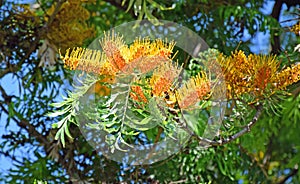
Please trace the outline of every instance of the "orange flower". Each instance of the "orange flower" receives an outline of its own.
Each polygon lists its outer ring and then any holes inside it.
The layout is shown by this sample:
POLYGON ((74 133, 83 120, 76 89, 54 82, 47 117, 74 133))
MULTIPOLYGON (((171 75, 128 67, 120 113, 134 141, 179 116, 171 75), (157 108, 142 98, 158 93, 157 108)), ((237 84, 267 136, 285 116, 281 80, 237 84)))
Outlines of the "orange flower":
POLYGON ((178 68, 178 65, 173 66, 172 62, 167 62, 162 65, 155 70, 154 71, 152 76, 150 80, 150 85, 152 88, 152 94, 155 96, 163 96, 163 93, 169 90, 173 84, 174 81, 176 77, 178 77, 181 70, 181 67, 178 68))
POLYGON ((175 43, 173 42, 167 43, 161 40, 162 39, 157 39, 152 42, 151 42, 149 38, 145 38, 143 39, 139 38, 134 41, 132 45, 128 48, 123 47, 121 51, 122 54, 124 58, 128 61, 127 64, 123 70, 123 72, 130 73, 135 72, 135 70, 140 73, 146 73, 153 70, 154 69, 163 63, 167 62, 171 60, 171 56, 175 43))
POLYGON ((248 59, 251 60, 253 60, 254 70, 254 74, 253 81, 249 81, 253 83, 253 92, 257 95, 262 95, 267 87, 274 79, 276 72, 279 66, 279 62, 275 59, 275 56, 271 56, 253 55, 249 55, 248 59))
POLYGON ((104 53, 101 52, 96 50, 85 49, 77 47, 78 48, 74 48, 70 53, 70 49, 67 49, 64 58, 62 55, 61 58, 63 59, 65 67, 70 69, 71 70, 80 70, 100 75, 115 75, 117 72, 116 68, 109 63, 104 53))
POLYGON ((275 75, 279 65, 279 63, 274 56, 267 56, 250 54, 248 57, 241 51, 237 51, 229 57, 227 57, 220 55, 217 59, 223 71, 227 87, 227 94, 228 98, 232 98, 234 96, 238 96, 246 93, 250 93, 256 95, 257 97, 265 93, 269 83, 270 85, 275 77, 275 75))
POLYGON ((175 45, 175 42, 173 42, 167 43, 167 39, 166 41, 160 40, 162 39, 157 39, 151 42, 149 38, 143 38, 145 39, 137 38, 130 47, 129 50, 130 53, 129 62, 131 62, 142 57, 160 56, 166 59, 171 57, 172 52, 175 45))
POLYGON ((148 101, 148 100, 145 95, 141 86, 133 85, 135 86, 131 86, 131 89, 132 93, 131 91, 130 96, 134 101, 139 102, 147 103, 148 101))
POLYGON ((203 72, 202 72, 197 75, 198 76, 193 77, 189 80, 179 89, 176 92, 178 100, 178 103, 181 109, 186 109, 190 108, 196 104, 197 102, 202 100, 207 96, 209 95, 210 91, 210 83, 207 79, 206 74, 203 72))
POLYGON ((123 68, 126 64, 126 62, 122 55, 120 51, 122 47, 123 47, 127 46, 125 45, 122 37, 118 35, 115 35, 113 31, 112 33, 104 34, 104 38, 100 41, 100 44, 103 50, 106 55, 108 61, 118 70, 122 70, 123 68))
POLYGON ((273 84, 277 89, 284 89, 288 86, 299 81, 300 79, 300 63, 299 63, 295 65, 290 66, 292 67, 287 67, 287 68, 277 73, 274 81, 273 84))
POLYGON ((289 29, 291 30, 289 31, 294 32, 298 37, 300 34, 300 22, 299 21, 289 29))

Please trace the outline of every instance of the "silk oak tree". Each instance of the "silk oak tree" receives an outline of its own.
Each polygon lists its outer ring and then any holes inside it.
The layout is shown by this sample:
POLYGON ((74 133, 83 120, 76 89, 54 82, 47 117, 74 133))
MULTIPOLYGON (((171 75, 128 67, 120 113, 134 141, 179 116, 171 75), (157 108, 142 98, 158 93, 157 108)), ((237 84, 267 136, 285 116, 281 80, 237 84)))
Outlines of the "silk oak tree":
POLYGON ((300 160, 298 127, 300 120, 299 103, 300 81, 299 48, 299 34, 298 1, 216 1, 210 2, 204 1, 114 0, 103 1, 91 0, 84 1, 68 0, 48 1, 40 0, 31 4, 15 1, 0 1, 0 91, 1 139, 0 156, 12 163, 12 167, 1 174, 1 180, 7 183, 25 182, 72 183, 130 182, 159 183, 214 183, 259 182, 272 183, 299 182, 298 164, 300 160), (128 29, 133 30, 146 24, 159 25, 162 19, 175 22, 188 28, 204 39, 210 47, 194 55, 185 52, 179 45, 178 41, 163 37, 155 39, 145 36, 137 36, 128 42, 129 35, 111 31, 110 29, 127 22, 139 20, 128 29), (136 156, 148 147, 132 149, 132 145, 156 144, 166 139, 173 141, 181 146, 155 150, 150 148, 146 157, 136 156), (266 45, 270 45, 270 49, 263 54, 251 52, 258 44, 254 37, 259 32, 269 35, 266 45), (212 126, 213 136, 205 136, 207 124, 214 125, 214 121, 219 122, 217 127, 212 126), (94 39, 98 45, 98 50, 89 46, 94 39), (268 15, 262 11, 267 5, 272 12, 268 15), (218 115, 223 116, 222 120, 211 120, 218 115), (283 21, 285 15, 294 16, 283 21), (90 142, 103 143, 104 147, 90 142), (125 157, 115 157, 117 153, 125 157), (164 159, 160 159, 159 155, 165 155, 164 159))

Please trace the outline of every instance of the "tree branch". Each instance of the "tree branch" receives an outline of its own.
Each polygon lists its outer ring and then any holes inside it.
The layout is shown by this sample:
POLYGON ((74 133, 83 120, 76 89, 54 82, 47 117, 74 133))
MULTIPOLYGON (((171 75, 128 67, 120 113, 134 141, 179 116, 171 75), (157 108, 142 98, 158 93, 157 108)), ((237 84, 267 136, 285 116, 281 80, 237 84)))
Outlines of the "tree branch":
MULTIPOLYGON (((300 0, 276 0, 274 6, 272 10, 271 16, 277 20, 279 23, 280 14, 282 7, 283 3, 285 3, 287 5, 288 9, 292 6, 295 6, 300 4, 300 0)), ((272 49, 271 53, 274 54, 279 54, 281 50, 280 41, 280 39, 279 30, 275 30, 273 34, 272 35, 273 39, 273 43, 271 43, 272 49)))
POLYGON ((200 137, 197 138, 204 143, 214 146, 219 146, 232 142, 234 140, 235 140, 240 137, 246 133, 251 131, 251 129, 256 123, 258 119, 262 113, 263 109, 262 105, 258 105, 257 107, 256 105, 256 113, 252 119, 242 130, 231 136, 225 139, 223 139, 216 141, 200 137))
MULTIPOLYGON (((279 31, 277 30, 275 30, 272 36, 273 38, 273 43, 271 43, 272 49, 271 53, 274 54, 279 54, 281 50, 280 45, 280 40, 279 31)), ((277 22, 279 22, 279 18, 283 3, 283 1, 281 0, 276 0, 276 1, 273 8, 271 15, 271 16, 277 20, 277 22)))
POLYGON ((58 0, 58 1, 55 7, 54 11, 49 18, 48 22, 44 25, 44 28, 47 29, 50 24, 54 21, 55 17, 59 11, 61 7, 66 0, 58 0))
MULTIPOLYGON (((43 144, 46 145, 50 144, 49 143, 47 139, 35 129, 35 127, 29 123, 30 122, 24 119, 18 120, 20 119, 18 119, 14 116, 12 117, 11 117, 18 125, 19 126, 22 128, 24 128, 29 134, 34 136, 37 140, 38 141, 43 144)), ((8 110, 2 105, 4 104, 0 104, 1 109, 7 114, 9 114, 8 110)), ((13 110, 14 112, 15 114, 15 110, 13 110)))

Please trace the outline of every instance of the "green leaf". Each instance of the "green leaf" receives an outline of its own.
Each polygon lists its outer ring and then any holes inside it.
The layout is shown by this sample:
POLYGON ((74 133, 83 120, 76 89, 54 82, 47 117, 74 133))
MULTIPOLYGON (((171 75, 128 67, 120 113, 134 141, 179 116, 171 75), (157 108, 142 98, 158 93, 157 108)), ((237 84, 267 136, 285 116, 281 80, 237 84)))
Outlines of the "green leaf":
POLYGON ((70 133, 69 130, 68 125, 65 125, 64 128, 64 130, 67 136, 72 140, 73 140, 73 138, 70 133))
POLYGON ((168 7, 162 6, 164 5, 159 4, 156 2, 152 0, 146 0, 150 3, 151 3, 152 6, 156 8, 160 8, 159 9, 164 11, 167 10, 171 10, 175 8, 176 4, 174 3, 173 5, 175 6, 168 7))
MULTIPOLYGON (((124 12, 128 12, 131 8, 134 3, 135 0, 130 0, 128 6, 127 10, 124 12)), ((122 5, 123 7, 124 5, 126 1, 127 0, 123 0, 122 5)))
POLYGON ((46 114, 48 117, 57 117, 62 115, 66 113, 71 109, 68 108, 63 110, 58 110, 54 112, 50 112, 46 114))
POLYGON ((149 21, 155 25, 159 25, 159 22, 157 18, 152 15, 149 11, 148 7, 146 6, 146 2, 144 2, 143 7, 144 12, 149 21))
POLYGON ((53 130, 54 129, 58 128, 58 124, 57 123, 53 123, 52 126, 53 130))

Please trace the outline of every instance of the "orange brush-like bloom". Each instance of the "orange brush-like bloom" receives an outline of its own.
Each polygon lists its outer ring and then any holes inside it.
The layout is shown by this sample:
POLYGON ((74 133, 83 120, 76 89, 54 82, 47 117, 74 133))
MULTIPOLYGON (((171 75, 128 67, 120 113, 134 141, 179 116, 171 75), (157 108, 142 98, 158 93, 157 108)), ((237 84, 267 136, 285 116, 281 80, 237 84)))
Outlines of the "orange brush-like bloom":
POLYGON ((78 48, 74 48, 70 53, 70 49, 67 49, 64 57, 62 57, 65 67, 66 67, 72 70, 80 70, 97 74, 101 74, 102 67, 101 66, 106 60, 106 58, 104 54, 99 51, 87 49, 80 48, 76 47, 78 48))
POLYGON ((279 63, 276 61, 275 56, 271 56, 253 55, 249 55, 248 59, 253 62, 254 68, 254 76, 251 82, 252 82, 252 85, 254 94, 258 95, 262 95, 265 91, 267 87, 274 79, 276 72, 279 66, 279 63))
POLYGON ((181 67, 178 67, 178 65, 173 65, 172 62, 168 62, 155 69, 152 76, 150 80, 150 85, 152 89, 152 94, 155 96, 163 96, 164 92, 168 91, 171 87, 172 86, 175 79, 176 78, 178 77, 181 70, 181 67))
POLYGON ((273 84, 277 89, 284 89, 288 86, 299 81, 300 79, 300 63, 293 65, 290 67, 288 67, 277 73, 273 84))
POLYGON ((203 71, 196 76, 192 78, 183 86, 179 89, 176 92, 178 100, 178 103, 181 109, 187 109, 192 107, 198 102, 202 100, 207 96, 209 95, 210 91, 210 83, 207 78, 205 73, 203 71))
POLYGON ((120 51, 122 47, 126 47, 126 45, 125 45, 122 37, 118 35, 115 35, 113 31, 112 33, 104 34, 104 38, 100 41, 100 44, 103 50, 106 55, 108 61, 118 70, 122 70, 123 68, 126 64, 126 62, 122 55, 120 51))
POLYGON ((136 71, 140 73, 146 73, 150 71, 151 71, 162 64, 168 62, 172 59, 171 56, 175 43, 174 42, 166 43, 160 39, 157 39, 151 42, 149 38, 145 38, 143 39, 137 38, 129 48, 124 46, 121 50, 122 56, 126 59, 127 63, 128 64, 124 67, 123 72, 131 73, 136 71))
POLYGON ((145 95, 141 86, 140 86, 134 85, 136 86, 131 86, 131 89, 132 93, 131 91, 130 96, 134 101, 139 102, 147 103, 148 101, 148 100, 145 95))

